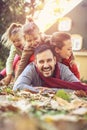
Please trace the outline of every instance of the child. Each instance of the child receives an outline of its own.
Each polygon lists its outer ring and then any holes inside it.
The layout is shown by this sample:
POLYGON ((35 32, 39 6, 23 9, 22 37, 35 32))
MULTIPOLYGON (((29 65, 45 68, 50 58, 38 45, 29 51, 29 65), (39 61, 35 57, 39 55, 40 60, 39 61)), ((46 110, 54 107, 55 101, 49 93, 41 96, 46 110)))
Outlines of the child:
POLYGON ((34 60, 34 56, 33 55, 35 47, 37 46, 43 41, 44 44, 44 38, 45 40, 48 36, 45 35, 40 33, 38 26, 34 23, 33 19, 29 18, 28 17, 28 22, 24 24, 22 28, 23 30, 24 38, 26 42, 26 44, 22 53, 21 61, 20 62, 18 68, 18 70, 15 77, 17 77, 14 79, 18 79, 17 78, 28 64, 29 63, 34 60))
POLYGON ((80 79, 80 75, 77 65, 76 65, 74 56, 72 50, 72 46, 71 35, 67 33, 63 32, 54 32, 51 38, 51 44, 54 48, 57 56, 58 57, 58 61, 68 66, 70 69, 78 79, 80 79))
POLYGON ((10 51, 9 56, 6 63, 6 72, 7 76, 3 79, 0 81, 0 84, 5 85, 3 84, 8 85, 9 84, 12 78, 12 77, 14 66, 19 58, 19 57, 15 57, 15 56, 17 53, 20 57, 21 56, 24 45, 24 40, 22 32, 21 28, 22 30, 22 25, 21 24, 13 23, 12 23, 7 30, 4 36, 2 37, 7 37, 7 42, 5 43, 9 46, 10 44, 11 48, 10 46, 10 51), (15 61, 14 61, 14 57, 16 58, 15 61), (14 63, 13 65, 13 60, 14 62, 14 63))

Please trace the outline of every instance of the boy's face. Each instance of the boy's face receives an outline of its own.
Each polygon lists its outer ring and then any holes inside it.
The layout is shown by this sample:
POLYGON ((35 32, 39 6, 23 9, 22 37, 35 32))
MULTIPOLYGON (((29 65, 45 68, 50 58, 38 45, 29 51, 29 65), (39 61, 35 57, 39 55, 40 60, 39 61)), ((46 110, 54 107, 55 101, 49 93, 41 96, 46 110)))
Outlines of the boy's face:
POLYGON ((35 47, 39 44, 41 40, 41 36, 40 36, 39 32, 35 31, 31 34, 25 34, 24 38, 25 38, 26 43, 28 46, 35 47))
POLYGON ((43 75, 44 77, 48 77, 52 76, 53 72, 54 72, 56 61, 56 57, 54 57, 52 53, 49 49, 36 55, 35 60, 35 64, 38 69, 43 75))
POLYGON ((62 49, 60 49, 56 47, 55 51, 56 49, 56 54, 57 52, 61 59, 63 59, 63 58, 67 59, 71 56, 72 52, 72 44, 71 40, 67 40, 65 41, 64 42, 64 47, 63 45, 62 49))

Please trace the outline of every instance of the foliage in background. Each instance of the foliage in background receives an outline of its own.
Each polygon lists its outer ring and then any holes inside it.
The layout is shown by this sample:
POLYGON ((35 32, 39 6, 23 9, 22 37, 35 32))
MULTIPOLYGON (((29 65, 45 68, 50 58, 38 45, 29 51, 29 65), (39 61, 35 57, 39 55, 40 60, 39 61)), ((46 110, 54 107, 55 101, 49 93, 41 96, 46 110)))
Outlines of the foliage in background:
MULTIPOLYGON (((25 2, 25 0, 0 0, 0 40, 2 35, 3 34, 12 22, 17 22, 18 24, 18 22, 22 24, 24 23, 26 19, 26 15, 29 15, 33 17, 33 16, 35 12, 35 11, 39 11, 39 12, 43 9, 45 2, 45 0, 39 0, 37 3, 37 0, 31 0, 27 2, 25 2), (29 10, 28 11, 27 13, 25 10, 25 9, 27 6, 29 10)), ((6 61, 9 51, 6 47, 5 49, 1 43, 0 44, 0 71, 3 67, 4 68, 6 61)))
MULTIPOLYGON (((9 50, 3 46, 1 46, 0 51, 0 70, 2 70, 5 66, 6 62, 4 61, 6 61, 8 56, 9 50)), ((0 42, 0 44, 1 44, 1 43, 0 42)))
MULTIPOLYGON (((23 24, 25 21, 25 17, 24 4, 24 0, 14 0, 16 1, 10 0, 0 0, 0 40, 2 35, 4 32, 5 32, 9 25, 13 22, 18 22, 23 24)), ((5 64, 8 54, 9 50, 2 45, 0 41, 0 71, 5 65, 5 64)))
POLYGON ((0 34, 2 34, 12 22, 17 22, 24 23, 25 19, 24 3, 24 0, 14 0, 16 1, 8 0, 0 0, 0 26, 1 30, 0 28, 0 34))

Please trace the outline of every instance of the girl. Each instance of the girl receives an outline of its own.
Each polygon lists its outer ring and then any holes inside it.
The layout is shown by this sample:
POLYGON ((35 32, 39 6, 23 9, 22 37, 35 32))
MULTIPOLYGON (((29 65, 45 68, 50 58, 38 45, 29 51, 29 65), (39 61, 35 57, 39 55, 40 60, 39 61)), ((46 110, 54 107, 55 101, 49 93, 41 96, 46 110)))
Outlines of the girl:
MULTIPOLYGON (((9 26, 9 27, 6 32, 3 36, 3 38, 7 38, 7 40, 6 44, 9 46, 10 44, 11 48, 10 46, 10 51, 9 56, 6 63, 6 72, 7 76, 3 79, 0 81, 0 84, 5 85, 3 84, 8 85, 9 84, 12 78, 13 70, 16 63, 20 58, 17 56, 15 57, 15 56, 17 53, 20 57, 21 56, 24 45, 24 40, 22 32, 21 28, 22 30, 22 25, 21 24, 13 23, 9 26), (15 62, 14 60, 14 56, 15 58, 15 62), (13 60, 14 62, 13 64, 13 60)), ((5 71, 2 72, 5 73, 5 71)))
POLYGON ((51 45, 53 46, 57 56, 58 61, 68 66, 70 69, 78 79, 80 79, 80 75, 77 65, 76 65, 74 56, 72 50, 72 46, 71 35, 67 33, 63 32, 57 32, 53 33, 53 34, 51 38, 51 45))

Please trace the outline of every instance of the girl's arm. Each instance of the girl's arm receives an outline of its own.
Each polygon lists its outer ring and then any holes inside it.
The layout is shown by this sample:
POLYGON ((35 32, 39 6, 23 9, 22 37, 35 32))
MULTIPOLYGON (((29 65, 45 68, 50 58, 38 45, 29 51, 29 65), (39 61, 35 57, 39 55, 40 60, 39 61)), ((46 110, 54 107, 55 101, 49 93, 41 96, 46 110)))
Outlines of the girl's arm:
POLYGON ((8 85, 10 82, 12 78, 13 70, 13 64, 14 58, 17 52, 16 51, 15 45, 14 47, 12 44, 10 51, 9 56, 6 63, 6 72, 7 76, 3 79, 1 80, 1 84, 4 85, 8 85))

